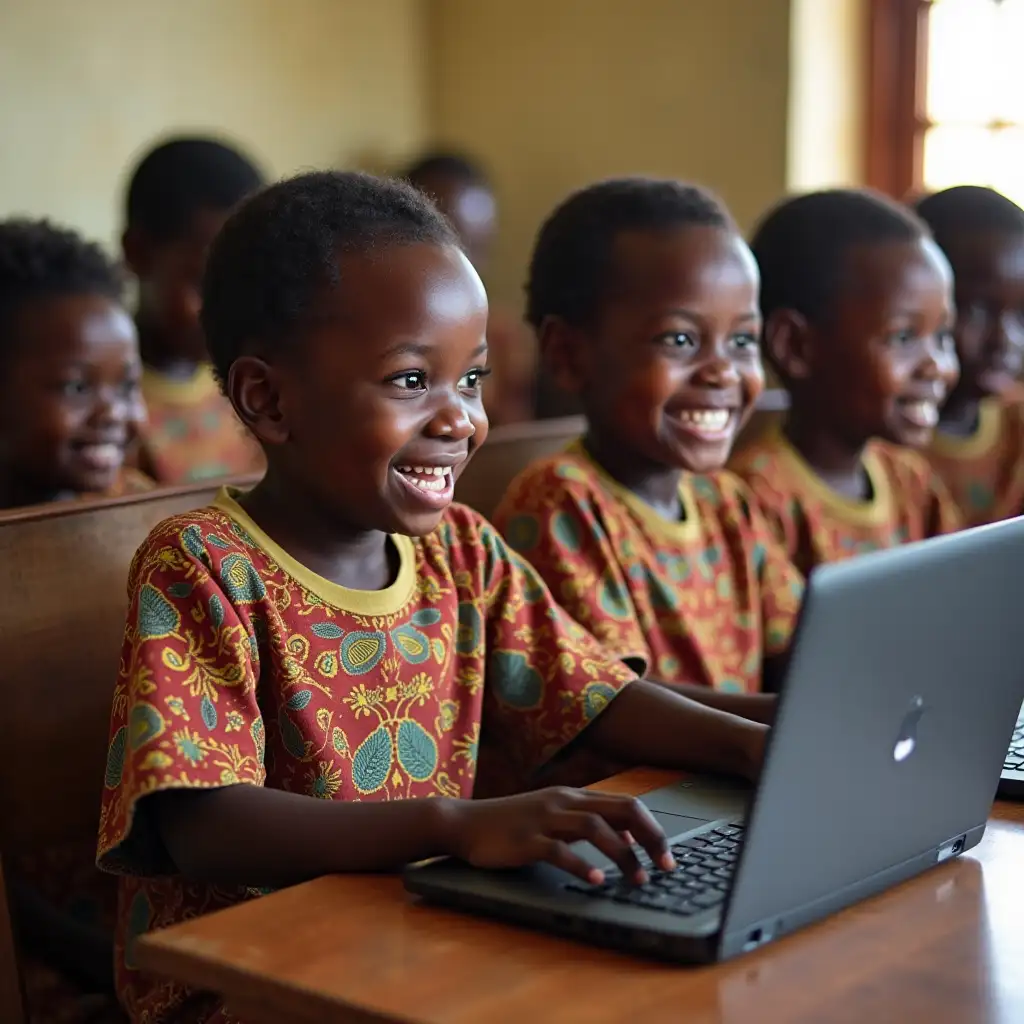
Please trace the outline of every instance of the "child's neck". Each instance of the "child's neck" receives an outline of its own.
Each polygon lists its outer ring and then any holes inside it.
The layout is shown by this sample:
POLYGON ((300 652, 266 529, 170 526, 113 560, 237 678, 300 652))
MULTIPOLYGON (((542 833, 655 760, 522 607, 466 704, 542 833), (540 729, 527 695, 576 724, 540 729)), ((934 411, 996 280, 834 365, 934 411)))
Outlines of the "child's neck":
POLYGON ((299 485, 268 468, 265 478, 240 501, 244 509, 270 538, 304 566, 323 578, 349 589, 371 591, 384 589, 396 580, 399 568, 397 552, 384 532, 340 527, 337 515, 319 503, 313 495, 303 495, 299 485))
POLYGON ((980 398, 966 391, 954 389, 941 410, 938 429, 940 433, 956 437, 968 437, 974 434, 978 428, 980 417, 980 398))
POLYGON ((785 437, 816 475, 832 490, 844 497, 854 500, 867 500, 870 496, 870 482, 863 464, 863 456, 868 442, 853 443, 831 432, 820 423, 800 414, 794 407, 789 412, 783 430, 785 437))
POLYGON ((671 521, 679 520, 684 515, 679 491, 682 471, 676 468, 653 463, 634 452, 628 451, 603 439, 599 432, 590 427, 583 441, 584 447, 593 460, 614 480, 641 499, 663 517, 671 521))
POLYGON ((167 335, 158 328, 141 311, 136 319, 139 342, 140 357, 144 365, 165 376, 178 380, 189 380, 194 376, 200 364, 195 358, 180 353, 167 335))

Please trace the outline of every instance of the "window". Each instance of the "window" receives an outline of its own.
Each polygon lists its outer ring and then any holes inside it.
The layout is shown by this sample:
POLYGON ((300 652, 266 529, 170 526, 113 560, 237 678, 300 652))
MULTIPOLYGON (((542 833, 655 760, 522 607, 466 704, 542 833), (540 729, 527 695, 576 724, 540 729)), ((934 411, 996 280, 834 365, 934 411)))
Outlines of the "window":
POLYGON ((871 6, 868 183, 898 197, 965 183, 989 185, 1024 204, 1024 0, 872 0, 871 6))

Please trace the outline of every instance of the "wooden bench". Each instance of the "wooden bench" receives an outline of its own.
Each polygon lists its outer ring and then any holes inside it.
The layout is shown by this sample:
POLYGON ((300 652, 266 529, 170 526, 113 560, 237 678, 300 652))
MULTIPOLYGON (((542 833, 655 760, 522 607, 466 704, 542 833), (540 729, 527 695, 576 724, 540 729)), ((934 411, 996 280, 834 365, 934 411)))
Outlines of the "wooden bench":
POLYGON ((66 503, 9 511, 0 515, 0 672, 3 695, 0 707, 0 815, 0 1022, 18 1024, 24 1020, 12 926, 3 888, 3 857, 33 853, 50 845, 95 840, 106 757, 112 692, 117 673, 127 607, 126 577, 133 554, 154 525, 165 517, 210 503, 218 486, 203 484, 111 499, 66 503))

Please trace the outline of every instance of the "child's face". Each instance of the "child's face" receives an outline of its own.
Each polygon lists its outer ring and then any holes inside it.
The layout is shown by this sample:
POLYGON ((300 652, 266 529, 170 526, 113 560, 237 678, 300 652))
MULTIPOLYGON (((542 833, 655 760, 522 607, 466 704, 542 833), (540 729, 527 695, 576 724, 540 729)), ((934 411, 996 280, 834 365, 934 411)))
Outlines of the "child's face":
POLYGON ((339 259, 341 283, 324 296, 309 334, 296 342, 293 353, 268 366, 250 358, 235 361, 228 390, 268 450, 269 465, 295 486, 296 500, 315 500, 344 530, 397 532, 417 536, 433 531, 453 496, 454 482, 488 431, 480 390, 486 359, 487 301, 483 286, 467 258, 457 248, 425 244, 392 246, 371 255, 345 255, 339 259), (258 381, 265 369, 271 388, 258 381))
POLYGON ((949 256, 954 267, 957 314, 956 329, 956 345, 961 368, 961 387, 975 398, 1006 393, 1013 387, 1024 369, 1024 236, 1004 233, 973 233, 957 238, 950 246, 949 256))
POLYGON ((207 352, 200 323, 201 285, 209 247, 227 216, 227 211, 203 210, 194 216, 186 232, 172 240, 158 242, 142 236, 126 237, 125 244, 127 262, 139 281, 140 322, 153 329, 155 342, 164 350, 161 354, 168 358, 199 362, 207 360, 207 352))
POLYGON ((724 466, 737 432, 765 386, 758 346, 760 327, 757 266, 748 247, 734 231, 700 226, 658 232, 642 231, 622 233, 614 245, 615 282, 602 302, 596 325, 585 332, 571 331, 575 379, 568 382, 583 398, 591 430, 609 444, 653 467, 708 472, 724 466))
POLYGON ((851 444, 860 445, 875 437, 908 447, 923 447, 930 442, 943 402, 959 377, 952 336, 953 313, 951 273, 947 261, 932 241, 925 239, 915 242, 866 245, 850 251, 843 267, 844 281, 827 329, 812 330, 807 354, 806 389, 820 419, 842 433, 851 444))
POLYGON ((0 406, 0 465, 7 476, 24 489, 44 496, 70 492, 104 492, 114 485, 124 462, 126 449, 146 415, 139 387, 141 369, 134 326, 129 315, 120 305, 102 296, 83 295, 50 299, 31 304, 21 312, 16 323, 17 337, 4 373, 0 406))

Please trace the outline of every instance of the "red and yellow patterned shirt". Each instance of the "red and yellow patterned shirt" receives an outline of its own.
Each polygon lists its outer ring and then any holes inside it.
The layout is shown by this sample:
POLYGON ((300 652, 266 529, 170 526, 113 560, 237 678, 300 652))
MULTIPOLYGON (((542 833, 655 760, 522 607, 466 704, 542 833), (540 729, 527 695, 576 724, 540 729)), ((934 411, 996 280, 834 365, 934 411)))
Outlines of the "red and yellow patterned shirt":
POLYGON ((857 501, 841 496, 823 482, 777 428, 739 453, 731 468, 745 480, 797 567, 807 575, 815 566, 957 530, 963 525, 952 498, 921 454, 879 441, 870 442, 862 461, 872 492, 869 500, 857 501))
POLYGON ((171 518, 156 527, 134 558, 129 585, 131 600, 114 703, 98 848, 98 865, 121 875, 117 940, 118 991, 133 1019, 155 1024, 172 1020, 205 1021, 216 1011, 216 1001, 136 971, 132 940, 147 931, 237 902, 258 893, 190 883, 177 874, 146 810, 146 796, 164 789, 234 785, 268 786, 321 799, 379 801, 440 796, 469 797, 492 771, 528 780, 584 728, 634 676, 557 607, 535 571, 507 547, 492 526, 464 506, 451 506, 438 529, 426 538, 391 537, 401 565, 394 583, 380 592, 353 591, 329 582, 302 566, 266 536, 225 490, 212 507, 171 518))
POLYGON ((649 664, 651 676, 666 682, 700 684, 731 692, 757 692, 762 688, 762 659, 787 648, 803 594, 803 580, 788 560, 736 477, 724 472, 702 476, 683 474, 680 491, 684 517, 670 522, 605 474, 577 441, 566 453, 536 461, 515 479, 495 514, 495 524, 517 550, 533 564, 565 610, 623 660, 636 658, 649 664))
POLYGON ((943 480, 957 504, 967 525, 976 526, 1024 514, 1024 403, 1003 403, 993 397, 980 403, 978 425, 972 436, 960 437, 937 432, 930 450, 925 453, 932 466, 943 480))
POLYGON ((222 394, 210 367, 203 365, 189 381, 170 378, 148 367, 144 368, 141 385, 148 412, 148 422, 140 431, 139 466, 161 484, 176 484, 215 479, 262 471, 266 462, 256 441, 243 428, 226 397, 222 394))

